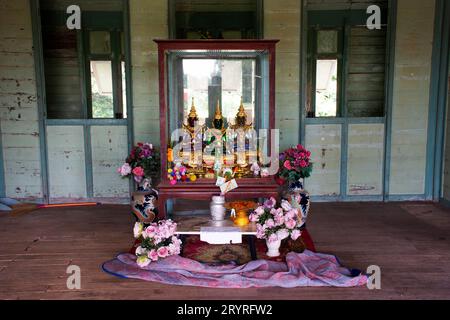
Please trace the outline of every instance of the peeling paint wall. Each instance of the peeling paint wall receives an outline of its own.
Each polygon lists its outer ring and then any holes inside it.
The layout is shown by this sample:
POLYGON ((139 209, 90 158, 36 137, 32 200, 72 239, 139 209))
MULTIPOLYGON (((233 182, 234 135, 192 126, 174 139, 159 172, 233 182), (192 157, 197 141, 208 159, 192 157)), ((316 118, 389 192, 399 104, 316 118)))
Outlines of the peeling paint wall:
POLYGON ((29 198, 34 199, 43 197, 42 190, 38 116, 33 48, 32 30, 30 6, 28 0, 18 0, 14 1, 0 0, 0 119, 1 135, 3 151, 6 196, 14 198, 29 198))
POLYGON ((135 141, 150 142, 157 146, 160 146, 159 107, 158 64, 157 44, 152 41, 156 38, 168 39, 168 0, 130 0, 130 18, 132 74, 133 88, 134 122, 134 131, 135 141))
POLYGON ((382 195, 383 189, 383 179, 384 145, 384 124, 350 124, 348 132, 349 136, 348 141, 348 158, 347 163, 348 167, 347 174, 347 194, 353 196, 361 196, 382 195))
MULTIPOLYGON (((28 0, 0 0, 0 123, 5 175, 6 195, 15 198, 42 198, 38 118, 30 9, 28 0)), ((396 42, 395 73, 392 118, 392 140, 390 176, 390 195, 422 194, 424 190, 428 120, 428 110, 435 0, 399 0, 396 42)), ((168 0, 130 0, 130 20, 132 59, 132 71, 135 141, 147 141, 159 145, 158 59, 155 38, 168 38, 168 0)), ((281 6, 280 1, 264 0, 264 37, 281 39, 277 48, 276 93, 277 127, 281 129, 281 149, 298 143, 300 127, 300 99, 299 84, 301 12, 301 2, 297 0, 285 0, 281 6)), ((380 124, 349 125, 347 171, 347 194, 352 195, 381 195, 382 185, 384 125, 380 124)), ((49 145, 50 189, 53 196, 58 197, 63 187, 72 197, 85 197, 85 167, 81 160, 84 155, 83 136, 79 134, 77 126, 62 131, 57 127, 49 127, 49 145), (62 152, 55 153, 63 142, 68 145, 62 152), (60 179, 63 174, 71 175, 70 179, 60 179), (64 166, 59 165, 64 159, 64 166)), ((336 195, 340 194, 341 151, 341 124, 326 125, 307 125, 305 142, 312 151, 315 167, 313 176, 306 184, 313 195, 336 195)), ((93 127, 91 132, 93 139, 94 196, 102 197, 111 194, 120 198, 128 191, 127 180, 121 180, 115 173, 115 168, 125 157, 119 150, 126 150, 126 133, 124 128, 93 127)), ((357 2, 362 8, 367 0, 352 2, 352 9, 357 2)), ((347 0, 335 0, 335 4, 347 3, 347 0)), ((316 0, 316 5, 322 5, 324 1, 316 0)), ((450 188, 446 187, 448 197, 450 188)))
POLYGON ((394 91, 392 117, 392 139, 390 181, 390 195, 406 195, 423 194, 425 190, 425 176, 429 102, 431 68, 435 9, 435 0, 398 0, 398 7, 396 45, 395 70, 394 91))
POLYGON ((92 152, 93 189, 93 197, 108 197, 127 198, 129 195, 129 179, 123 179, 117 174, 116 169, 123 164, 124 158, 123 150, 127 150, 127 127, 111 126, 91 126, 92 152))
POLYGON ((449 108, 450 100, 450 78, 448 79, 448 83, 447 106, 447 111, 446 115, 447 115, 445 132, 446 132, 444 139, 445 139, 444 157, 443 171, 442 180, 442 197, 446 200, 450 200, 450 112, 449 108))
POLYGON ((84 138, 84 130, 83 126, 48 126, 47 131, 48 165, 49 185, 49 196, 50 200, 65 198, 79 199, 87 197, 86 190, 86 176, 84 138))
POLYGON ((320 196, 340 196, 340 190, 341 156, 341 140, 342 134, 341 129, 341 125, 306 125, 306 148, 312 152, 312 160, 314 164, 313 174, 311 178, 307 179, 305 185, 311 195, 320 196))
POLYGON ((280 1, 274 0, 264 0, 264 37, 268 39, 278 39, 281 41, 277 44, 276 69, 276 125, 280 130, 280 149, 283 150, 299 143, 300 103, 299 91, 300 81, 300 45, 301 23, 301 1, 295 0, 283 1, 281 6, 280 1))

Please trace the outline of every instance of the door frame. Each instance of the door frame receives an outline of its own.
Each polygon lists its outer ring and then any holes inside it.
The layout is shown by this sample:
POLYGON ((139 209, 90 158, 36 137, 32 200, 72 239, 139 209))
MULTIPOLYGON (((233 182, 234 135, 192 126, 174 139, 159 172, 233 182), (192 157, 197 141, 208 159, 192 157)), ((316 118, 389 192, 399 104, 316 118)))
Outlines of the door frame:
POLYGON ((449 69, 450 49, 449 45, 450 41, 450 4, 445 0, 436 0, 435 27, 434 33, 432 63, 432 69, 430 85, 430 97, 428 127, 427 157, 426 194, 427 200, 448 202, 443 199, 443 181, 445 154, 446 129, 448 130, 446 123, 447 119, 447 110, 449 87, 449 69))
MULTIPOLYGON (((417 195, 395 197, 389 196, 390 159, 392 118, 393 90, 394 75, 395 47, 397 24, 397 0, 389 0, 388 7, 388 26, 386 39, 387 43, 386 75, 385 96, 385 117, 373 118, 347 118, 344 113, 342 118, 307 118, 306 109, 306 93, 308 89, 307 61, 308 53, 309 31, 308 14, 309 10, 307 0, 302 0, 300 46, 300 93, 300 121, 299 140, 301 144, 305 145, 306 133, 306 125, 337 124, 341 124, 341 158, 340 181, 340 194, 337 196, 318 196, 314 198, 319 201, 378 201, 401 200, 417 197, 417 195), (370 124, 373 123, 383 123, 385 127, 384 156, 382 176, 382 194, 371 196, 355 196, 347 194, 348 170, 348 129, 350 124, 370 124)), ((344 61, 344 69, 346 62, 344 61)))
MULTIPOLYGON (((84 148, 86 175, 86 200, 94 199, 93 190, 92 153, 92 145, 90 130, 92 126, 127 126, 127 131, 128 153, 132 148, 134 141, 133 115, 132 78, 131 45, 129 0, 122 0, 123 6, 123 29, 125 41, 124 45, 126 66, 127 118, 125 119, 47 119, 47 112, 44 64, 43 49, 42 30, 40 10, 40 0, 30 0, 33 37, 34 58, 36 78, 39 127, 40 155, 43 202, 48 204, 51 201, 50 196, 47 139, 47 127, 50 126, 68 125, 83 126, 84 138, 84 148)), ((87 111, 85 86, 81 86, 82 90, 83 106, 87 111)), ((83 58, 80 65, 81 72, 85 73, 84 62, 83 58)), ((130 179, 129 188, 130 195, 134 185, 130 179)), ((77 30, 77 37, 80 39, 83 30, 77 30)), ((83 41, 78 41, 78 45, 82 50, 83 41)), ((79 56, 83 54, 82 51, 79 56)))

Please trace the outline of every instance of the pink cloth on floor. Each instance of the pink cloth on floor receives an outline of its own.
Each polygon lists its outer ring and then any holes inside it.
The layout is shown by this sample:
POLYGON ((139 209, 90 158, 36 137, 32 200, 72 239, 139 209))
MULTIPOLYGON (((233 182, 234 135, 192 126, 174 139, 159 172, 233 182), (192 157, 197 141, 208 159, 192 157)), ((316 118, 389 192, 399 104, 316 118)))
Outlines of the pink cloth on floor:
POLYGON ((252 261, 242 266, 230 265, 212 266, 178 256, 174 256, 155 262, 144 268, 140 268, 136 263, 136 257, 131 254, 120 254, 117 258, 104 263, 103 270, 118 277, 131 278, 158 282, 167 284, 216 288, 280 287, 286 288, 303 287, 321 287, 325 286, 342 287, 353 287, 367 285, 367 276, 361 274, 353 277, 349 269, 342 267, 335 256, 306 251, 300 254, 290 252, 286 257, 286 263, 262 260, 252 261))

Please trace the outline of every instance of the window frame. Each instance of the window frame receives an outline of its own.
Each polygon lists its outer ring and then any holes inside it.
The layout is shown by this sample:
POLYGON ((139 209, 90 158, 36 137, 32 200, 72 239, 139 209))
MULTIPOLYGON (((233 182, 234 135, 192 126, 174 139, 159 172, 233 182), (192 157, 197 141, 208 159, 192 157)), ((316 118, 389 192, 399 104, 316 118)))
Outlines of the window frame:
POLYGON ((343 27, 331 27, 327 26, 323 27, 317 25, 315 26, 311 26, 309 31, 308 58, 308 91, 307 93, 309 105, 307 115, 308 118, 338 118, 342 116, 342 112, 345 108, 343 99, 345 96, 342 91, 344 86, 343 80, 345 79, 344 60, 344 42, 345 36, 343 27), (318 117, 316 115, 316 100, 317 62, 319 60, 337 60, 338 63, 337 68, 337 85, 336 108, 336 116, 318 117), (318 53, 317 46, 319 31, 337 31, 337 53, 318 53))
MULTIPOLYGON (((305 118, 311 120, 315 119, 334 120, 339 121, 339 119, 363 119, 360 117, 349 117, 347 103, 348 97, 347 86, 349 71, 348 73, 349 53, 349 44, 351 33, 351 28, 355 26, 362 26, 366 24, 367 14, 364 10, 310 10, 306 12, 307 22, 305 26, 307 34, 306 53, 306 98, 304 106, 305 118), (338 71, 337 108, 336 117, 316 117, 315 102, 316 61, 316 56, 320 56, 317 52, 317 31, 324 30, 334 30, 340 29, 340 33, 338 43, 338 50, 343 55, 338 61, 338 71)), ((387 107, 387 99, 386 95, 389 78, 389 62, 387 58, 385 64, 385 93, 383 99, 385 102, 382 118, 386 117, 387 107)), ((382 10, 382 22, 383 28, 386 28, 387 18, 389 13, 384 7, 382 10)), ((386 43, 385 52, 387 57, 389 56, 389 48, 387 44, 389 35, 386 33, 386 43)), ((381 119, 378 117, 364 117, 364 119, 381 119)), ((387 26, 388 31, 390 26, 387 26)))
POLYGON ((83 53, 85 72, 85 80, 84 78, 86 97, 86 119, 123 119, 124 112, 123 108, 124 104, 123 97, 122 76, 122 62, 126 62, 125 54, 122 51, 122 36, 123 30, 115 27, 107 28, 96 27, 94 28, 86 28, 82 31, 84 48, 83 53), (91 73, 90 65, 91 61, 111 61, 112 74, 113 104, 113 118, 93 118, 92 92, 91 73), (90 38, 90 33, 97 31, 105 31, 110 33, 111 52, 108 54, 91 53, 90 38))

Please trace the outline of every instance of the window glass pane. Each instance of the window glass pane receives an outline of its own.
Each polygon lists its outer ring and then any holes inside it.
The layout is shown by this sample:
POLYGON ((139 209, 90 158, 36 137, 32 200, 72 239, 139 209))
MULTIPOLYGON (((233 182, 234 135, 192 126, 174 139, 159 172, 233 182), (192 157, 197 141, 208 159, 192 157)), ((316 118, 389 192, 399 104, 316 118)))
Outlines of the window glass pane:
POLYGON ((125 62, 122 61, 121 63, 122 75, 122 97, 123 113, 123 117, 124 119, 127 118, 127 104, 126 85, 126 75, 125 62))
POLYGON ((93 31, 91 32, 90 33, 90 53, 95 54, 110 54, 111 50, 111 44, 110 35, 109 31, 93 31))
POLYGON ((317 52, 320 54, 333 53, 337 53, 338 49, 338 31, 334 30, 320 30, 317 34, 317 52))
POLYGON ((337 113, 337 91, 338 87, 337 76, 338 62, 337 58, 332 60, 317 60, 316 77, 316 83, 315 106, 315 117, 336 117, 337 113))
POLYGON ((112 72, 111 61, 91 61, 90 65, 91 71, 91 87, 92 109, 92 118, 114 118, 113 90, 112 81, 112 72))
POLYGON ((242 98, 245 111, 247 115, 247 124, 254 123, 255 115, 255 73, 256 61, 253 59, 234 60, 228 59, 183 59, 183 80, 184 94, 183 98, 184 110, 184 117, 188 116, 191 105, 191 99, 194 98, 199 120, 201 124, 206 123, 209 125, 215 115, 217 100, 219 100, 222 114, 228 123, 233 124, 242 98))

